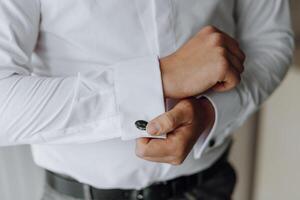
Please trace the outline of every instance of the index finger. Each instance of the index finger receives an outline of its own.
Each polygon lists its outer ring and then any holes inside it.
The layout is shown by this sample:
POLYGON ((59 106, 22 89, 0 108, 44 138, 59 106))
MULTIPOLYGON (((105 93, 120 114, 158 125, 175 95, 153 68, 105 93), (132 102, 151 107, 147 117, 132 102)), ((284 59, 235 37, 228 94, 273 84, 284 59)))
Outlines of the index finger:
POLYGON ((140 157, 164 157, 169 155, 170 154, 168 150, 169 144, 168 139, 160 139, 154 138, 156 139, 150 138, 138 138, 136 142, 136 154, 140 157))
POLYGON ((225 45, 224 47, 226 48, 243 63, 244 62, 246 57, 244 53, 241 49, 239 43, 233 38, 227 34, 225 33, 223 33, 223 34, 225 41, 225 45))

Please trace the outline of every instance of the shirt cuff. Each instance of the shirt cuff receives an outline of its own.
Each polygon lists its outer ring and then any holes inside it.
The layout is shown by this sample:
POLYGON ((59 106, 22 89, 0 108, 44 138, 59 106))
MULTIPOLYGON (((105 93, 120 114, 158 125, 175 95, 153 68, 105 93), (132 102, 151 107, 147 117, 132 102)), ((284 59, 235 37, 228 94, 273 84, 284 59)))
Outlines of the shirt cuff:
POLYGON ((237 119, 242 108, 241 100, 237 90, 235 89, 230 91, 226 92, 219 93, 211 91, 197 97, 198 98, 202 97, 206 97, 210 101, 213 106, 215 113, 215 121, 211 130, 208 135, 201 135, 198 140, 194 146, 194 158, 197 159, 201 158, 202 155, 212 149, 221 145, 225 140, 231 131, 231 126, 232 122, 237 119))
POLYGON ((154 56, 143 57, 122 62, 113 66, 114 71, 115 89, 115 93, 118 110, 120 114, 120 124, 122 132, 121 138, 124 140, 128 140, 143 137, 156 137, 163 138, 166 136, 150 136, 146 131, 138 130, 134 123, 139 120, 149 121, 165 112, 164 98, 163 91, 160 67, 159 61, 157 56, 153 55, 154 56))

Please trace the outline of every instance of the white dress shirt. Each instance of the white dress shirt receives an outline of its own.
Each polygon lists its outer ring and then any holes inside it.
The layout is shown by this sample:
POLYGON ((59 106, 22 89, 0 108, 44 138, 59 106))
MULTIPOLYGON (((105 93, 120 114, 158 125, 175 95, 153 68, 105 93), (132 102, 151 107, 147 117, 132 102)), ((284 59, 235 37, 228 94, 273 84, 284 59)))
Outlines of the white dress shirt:
POLYGON ((0 145, 5 146, 10 145, 31 144, 35 161, 41 167, 71 176, 82 182, 101 188, 141 188, 154 182, 194 173, 209 167, 226 149, 230 141, 230 133, 242 124, 276 88, 286 73, 292 56, 293 43, 287 0, 124 0, 0 0, 0 145), (146 132, 137 129, 134 124, 136 120, 144 120, 148 121, 166 111, 164 100, 158 58, 171 54, 206 25, 214 25, 239 40, 242 48, 247 54, 246 70, 243 76, 241 84, 235 89, 225 93, 205 93, 216 109, 216 121, 210 135, 199 139, 191 153, 182 165, 176 166, 145 161, 135 155, 135 138, 148 136, 146 132))

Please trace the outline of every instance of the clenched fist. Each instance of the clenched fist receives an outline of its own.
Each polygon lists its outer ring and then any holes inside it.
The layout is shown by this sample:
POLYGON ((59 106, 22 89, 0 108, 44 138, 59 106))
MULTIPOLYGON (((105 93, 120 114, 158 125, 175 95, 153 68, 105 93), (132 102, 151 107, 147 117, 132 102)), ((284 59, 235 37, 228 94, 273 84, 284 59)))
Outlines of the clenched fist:
POLYGON ((184 98, 197 95, 211 88, 216 91, 226 91, 235 87, 240 81, 240 76, 244 69, 245 54, 243 52, 239 47, 238 42, 226 34, 214 27, 209 26, 204 28, 184 45, 174 53, 160 60, 164 93, 167 98, 184 98))

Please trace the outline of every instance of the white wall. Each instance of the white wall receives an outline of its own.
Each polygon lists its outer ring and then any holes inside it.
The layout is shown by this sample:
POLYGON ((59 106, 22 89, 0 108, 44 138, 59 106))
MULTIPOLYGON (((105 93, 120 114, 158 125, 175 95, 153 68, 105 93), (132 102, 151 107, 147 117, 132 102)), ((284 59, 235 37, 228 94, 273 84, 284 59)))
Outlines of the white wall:
POLYGON ((282 86, 278 90, 270 100, 264 107, 261 117, 258 141, 259 147, 256 172, 255 191, 255 200, 300 200, 300 116, 300 68, 293 68, 288 75, 282 86))
POLYGON ((238 173, 238 180, 237 185, 233 199, 236 200, 250 200, 251 198, 253 175, 254 172, 253 167, 255 157, 254 156, 255 151, 256 135, 256 131, 257 115, 253 115, 238 131, 235 132, 234 137, 234 144, 231 152, 230 159, 238 173))

